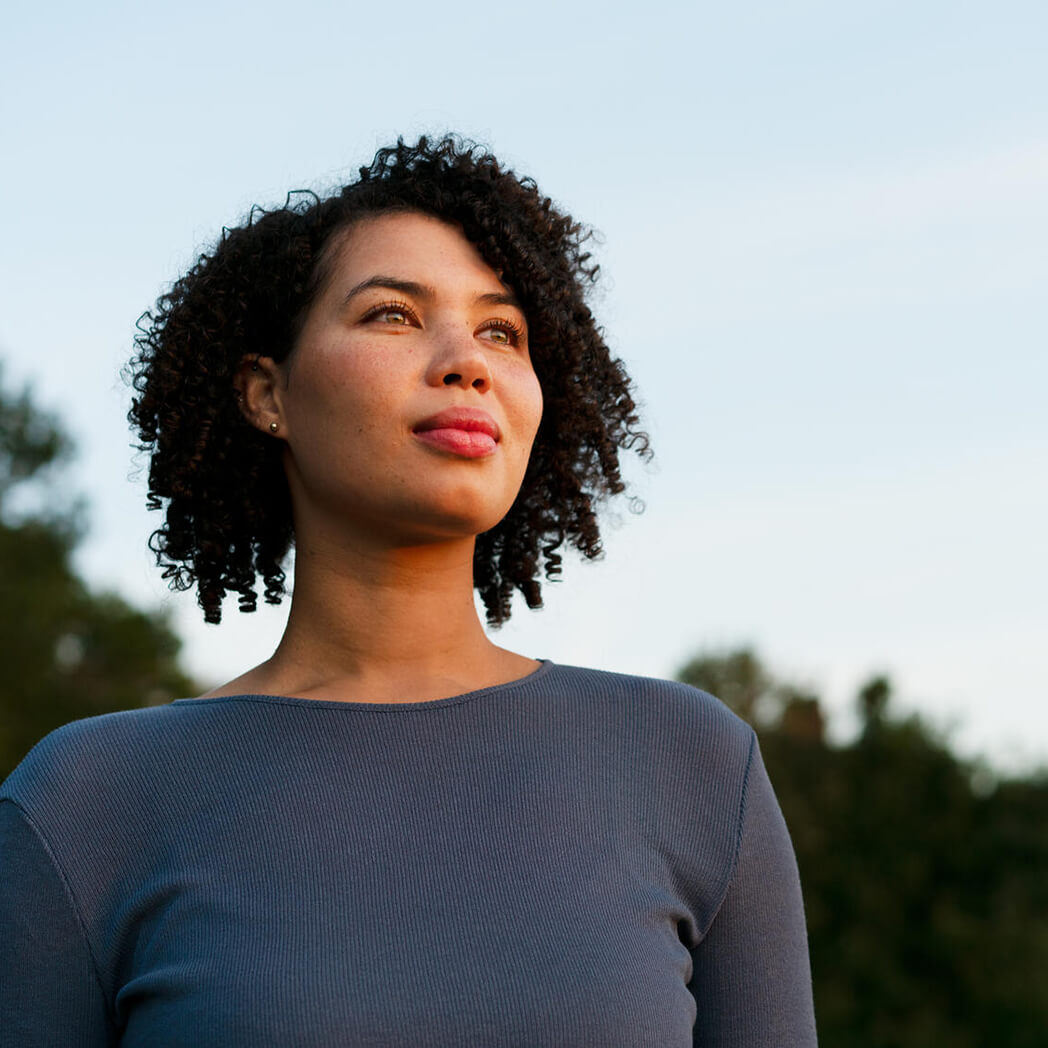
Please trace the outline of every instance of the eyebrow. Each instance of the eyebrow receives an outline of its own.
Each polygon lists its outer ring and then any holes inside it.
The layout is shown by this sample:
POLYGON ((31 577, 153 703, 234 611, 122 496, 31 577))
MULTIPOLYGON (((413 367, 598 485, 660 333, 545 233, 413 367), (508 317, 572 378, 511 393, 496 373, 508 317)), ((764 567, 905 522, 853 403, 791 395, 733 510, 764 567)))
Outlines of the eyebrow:
MULTIPOLYGON (((349 290, 344 299, 347 303, 360 293, 371 288, 382 288, 402 293, 416 298, 433 300, 437 294, 436 290, 431 286, 412 281, 384 275, 375 275, 364 280, 354 286, 349 290)), ((484 293, 476 296, 475 302, 486 304, 511 306, 524 312, 518 300, 508 289, 504 291, 484 293)))

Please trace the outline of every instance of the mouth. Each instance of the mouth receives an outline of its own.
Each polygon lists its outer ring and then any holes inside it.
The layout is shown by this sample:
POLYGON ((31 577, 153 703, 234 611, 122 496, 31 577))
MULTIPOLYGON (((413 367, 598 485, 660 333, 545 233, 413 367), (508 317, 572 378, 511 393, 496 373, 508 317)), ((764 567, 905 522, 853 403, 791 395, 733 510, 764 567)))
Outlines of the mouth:
POLYGON ((485 457, 494 453, 501 438, 500 430, 491 415, 482 410, 473 408, 451 408, 430 417, 415 425, 412 431, 426 445, 440 451, 461 457, 472 458, 485 457))

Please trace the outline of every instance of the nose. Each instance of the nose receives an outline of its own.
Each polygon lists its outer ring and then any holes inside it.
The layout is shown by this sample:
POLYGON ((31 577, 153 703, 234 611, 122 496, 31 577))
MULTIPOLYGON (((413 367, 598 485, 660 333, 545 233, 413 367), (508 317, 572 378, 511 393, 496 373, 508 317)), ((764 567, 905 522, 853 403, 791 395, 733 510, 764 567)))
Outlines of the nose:
POLYGON ((464 389, 473 389, 479 392, 487 392, 492 386, 492 376, 488 359, 482 347, 477 342, 471 329, 459 327, 442 330, 436 338, 433 356, 428 370, 427 381, 432 385, 457 386, 464 389))

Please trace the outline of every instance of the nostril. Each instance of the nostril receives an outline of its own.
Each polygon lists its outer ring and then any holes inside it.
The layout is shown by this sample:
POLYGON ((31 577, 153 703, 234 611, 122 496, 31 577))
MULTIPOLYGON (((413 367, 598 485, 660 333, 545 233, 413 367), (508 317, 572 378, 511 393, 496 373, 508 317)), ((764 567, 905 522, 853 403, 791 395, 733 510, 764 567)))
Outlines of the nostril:
POLYGON ((472 387, 479 390, 484 388, 486 385, 485 379, 477 377, 472 383, 472 387))
POLYGON ((451 385, 460 382, 462 378, 461 374, 449 373, 444 376, 443 381, 445 385, 451 385))

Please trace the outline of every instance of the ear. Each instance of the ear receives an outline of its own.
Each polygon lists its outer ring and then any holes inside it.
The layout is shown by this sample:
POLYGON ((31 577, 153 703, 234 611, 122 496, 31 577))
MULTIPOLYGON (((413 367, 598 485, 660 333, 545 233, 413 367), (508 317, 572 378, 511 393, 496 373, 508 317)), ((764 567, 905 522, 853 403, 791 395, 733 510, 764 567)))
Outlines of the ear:
POLYGON ((271 435, 281 435, 286 426, 282 413, 281 394, 284 384, 282 369, 272 358, 263 356, 252 356, 243 358, 234 376, 233 384, 236 390, 238 406, 246 419, 259 430, 271 435))

